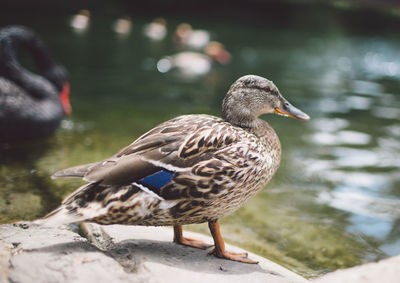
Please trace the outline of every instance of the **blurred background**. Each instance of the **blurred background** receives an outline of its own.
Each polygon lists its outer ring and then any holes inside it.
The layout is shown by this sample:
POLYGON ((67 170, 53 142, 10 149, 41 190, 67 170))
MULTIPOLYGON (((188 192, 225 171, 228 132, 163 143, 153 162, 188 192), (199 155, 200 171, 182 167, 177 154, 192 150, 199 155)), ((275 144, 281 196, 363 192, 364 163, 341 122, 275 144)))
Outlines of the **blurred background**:
MULTIPOLYGON (((51 180, 50 175, 59 169, 100 160, 111 155, 160 122, 182 114, 201 113, 220 115, 221 102, 231 83, 244 74, 256 74, 272 80, 288 100, 311 116, 312 120, 304 122, 272 115, 262 117, 276 129, 283 147, 283 157, 280 169, 268 186, 238 212, 220 221, 225 240, 271 259, 306 277, 315 277, 330 271, 400 254, 400 4, 396 1, 294 1, 251 0, 247 1, 184 1, 180 0, 114 1, 2 0, 0 4, 0 27, 15 24, 29 26, 45 41, 54 56, 69 70, 73 115, 63 121, 55 137, 30 143, 0 145, 0 223, 39 218, 60 204, 63 198, 82 183, 78 180, 51 180)), ((190 230, 208 233, 207 225, 190 225, 190 230)), ((31 63, 27 56, 21 55, 21 60, 30 69, 31 63)))

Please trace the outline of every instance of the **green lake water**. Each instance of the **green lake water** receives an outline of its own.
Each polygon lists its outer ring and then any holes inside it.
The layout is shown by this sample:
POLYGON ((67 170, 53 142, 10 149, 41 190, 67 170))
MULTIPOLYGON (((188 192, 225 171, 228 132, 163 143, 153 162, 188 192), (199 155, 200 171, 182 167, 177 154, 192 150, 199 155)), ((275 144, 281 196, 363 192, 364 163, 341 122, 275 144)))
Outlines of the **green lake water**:
MULTIPOLYGON (((47 14, 0 10, 0 25, 21 24, 29 26, 41 35, 56 56, 69 70, 73 115, 63 121, 57 134, 50 139, 29 144, 2 145, 0 152, 0 223, 36 219, 55 208, 65 197, 81 184, 80 180, 51 180, 50 175, 60 169, 107 158, 159 123, 182 114, 201 113, 219 115, 221 102, 231 83, 244 74, 255 74, 272 79, 287 99, 312 117, 308 123, 274 115, 263 116, 275 129, 281 140, 283 151, 281 167, 266 188, 237 212, 221 221, 221 229, 225 240, 271 259, 306 277, 314 277, 330 271, 400 254, 400 39, 398 32, 362 30, 350 26, 351 11, 338 18, 334 11, 316 15, 311 13, 306 26, 295 21, 283 24, 278 20, 241 22, 234 19, 208 19, 173 16, 167 17, 168 35, 162 42, 153 42, 143 37, 142 28, 152 17, 132 16, 132 33, 126 37, 118 37, 111 29, 113 21, 124 13, 115 7, 110 11, 100 9, 92 13, 92 21, 86 33, 77 34, 68 25, 70 13, 47 14), (223 43, 232 55, 233 61, 225 66, 216 66, 206 75, 188 79, 174 73, 159 73, 155 65, 162 56, 177 53, 171 38, 175 27, 182 21, 212 32, 212 36, 223 43)), ((190 225, 188 229, 208 234, 207 225, 190 225)))

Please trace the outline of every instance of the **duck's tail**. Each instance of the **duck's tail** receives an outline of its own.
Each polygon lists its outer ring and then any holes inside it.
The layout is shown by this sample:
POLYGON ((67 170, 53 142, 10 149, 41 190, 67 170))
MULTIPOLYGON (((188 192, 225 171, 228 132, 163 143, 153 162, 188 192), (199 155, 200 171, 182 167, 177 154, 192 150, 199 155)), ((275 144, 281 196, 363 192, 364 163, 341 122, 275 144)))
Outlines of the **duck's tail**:
POLYGON ((98 187, 98 183, 95 182, 91 183, 85 184, 64 200, 62 204, 57 208, 42 218, 34 221, 34 223, 47 226, 57 226, 67 224, 82 222, 92 218, 99 214, 101 209, 101 203, 97 202, 91 202, 90 195, 95 193, 98 187))
POLYGON ((34 223, 45 226, 59 226, 64 224, 68 224, 81 222, 85 220, 83 217, 77 214, 72 213, 64 206, 66 205, 61 205, 61 206, 51 212, 44 217, 36 220, 35 219, 34 223))
POLYGON ((86 184, 82 186, 64 200, 62 204, 57 208, 44 217, 35 221, 35 223, 48 226, 53 226, 87 221, 88 222, 95 222, 105 224, 114 224, 118 223, 120 217, 129 209, 129 219, 130 223, 144 219, 150 216, 153 211, 147 207, 162 209, 168 209, 177 204, 176 201, 165 200, 144 186, 139 184, 133 183, 129 185, 116 186, 102 185, 101 181, 86 184))

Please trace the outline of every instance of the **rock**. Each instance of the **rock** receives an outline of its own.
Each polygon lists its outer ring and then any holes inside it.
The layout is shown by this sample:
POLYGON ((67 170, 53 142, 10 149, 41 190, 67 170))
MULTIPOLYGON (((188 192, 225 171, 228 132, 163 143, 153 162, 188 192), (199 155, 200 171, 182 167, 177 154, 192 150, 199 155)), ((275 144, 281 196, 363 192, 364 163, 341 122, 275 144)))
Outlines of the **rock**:
POLYGON ((9 261, 8 271, 6 273, 9 282, 117 282, 132 282, 131 276, 124 271, 120 264, 97 248, 89 243, 86 239, 71 231, 64 229, 41 227, 30 223, 22 225, 21 224, 3 225, 0 226, 0 242, 8 247, 12 244, 11 253, 12 255, 9 261))
POLYGON ((391 258, 385 259, 375 263, 370 263, 355 267, 336 271, 321 277, 313 282, 316 283, 338 283, 336 282, 345 283, 396 283, 400 282, 400 256, 396 256, 391 258))
MULTIPOLYGON (((147 283, 170 282, 198 282, 240 282, 299 283, 308 281, 281 266, 249 252, 249 258, 260 261, 257 265, 244 264, 208 256, 207 251, 178 245, 171 242, 173 235, 172 229, 163 227, 147 227, 114 225, 104 226, 93 224, 81 224, 81 236, 66 226, 57 228, 39 226, 32 223, 0 224, 0 282, 83 282, 87 283, 118 282, 143 282, 147 283)), ((397 283, 400 263, 400 256, 384 260, 330 273, 315 280, 314 283, 397 283)), ((213 239, 200 234, 184 231, 184 236, 202 239, 211 244, 213 239)), ((227 244, 228 251, 243 252, 243 250, 227 244)))
MULTIPOLYGON (((244 264, 208 256, 206 251, 178 245, 171 242, 173 233, 172 229, 163 227, 145 227, 113 225, 109 226, 101 226, 93 224, 84 224, 84 233, 91 242, 76 233, 65 228, 52 228, 39 226, 31 223, 0 224, 0 282, 83 282, 87 283, 116 282, 175 282, 267 282, 288 283, 307 282, 307 280, 275 263, 256 255, 249 253, 249 257, 260 262, 256 265, 244 264)), ((185 236, 200 238, 212 244, 211 238, 201 235, 184 231, 185 236)), ((231 246, 226 246, 230 251, 243 251, 231 246)))
MULTIPOLYGON (((96 226, 101 229, 112 238, 115 248, 108 253, 125 268, 127 272, 138 272, 141 274, 148 274, 148 277, 158 278, 157 282, 189 282, 208 282, 283 282, 307 282, 305 279, 275 263, 249 252, 249 258, 260 262, 256 265, 245 264, 217 258, 213 256, 209 256, 205 250, 197 249, 172 243, 173 235, 172 229, 165 227, 148 227, 115 225, 107 226, 101 226, 94 224, 86 224, 84 225, 96 226)), ((200 234, 184 231, 184 236, 200 239, 211 244, 213 243, 212 238, 200 234)), ((239 248, 227 245, 227 250, 235 252, 247 252, 239 248)))
POLYGON ((96 225, 87 223, 81 223, 79 226, 84 237, 88 239, 88 241, 101 250, 104 251, 110 250, 115 248, 115 245, 111 237, 102 229, 100 225, 96 225))
POLYGON ((8 245, 2 242, 0 242, 0 283, 4 283, 7 282, 9 265, 10 263, 12 244, 8 244, 8 245))

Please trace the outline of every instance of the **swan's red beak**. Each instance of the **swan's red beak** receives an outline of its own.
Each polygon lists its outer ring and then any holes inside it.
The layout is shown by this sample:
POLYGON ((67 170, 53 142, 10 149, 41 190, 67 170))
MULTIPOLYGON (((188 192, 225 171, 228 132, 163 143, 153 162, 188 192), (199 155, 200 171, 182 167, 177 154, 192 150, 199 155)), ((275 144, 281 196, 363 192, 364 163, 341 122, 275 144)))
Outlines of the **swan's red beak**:
POLYGON ((70 87, 69 82, 65 81, 63 85, 63 88, 59 95, 61 103, 65 113, 65 115, 69 116, 71 114, 72 110, 70 103, 69 97, 70 91, 70 87))

